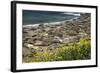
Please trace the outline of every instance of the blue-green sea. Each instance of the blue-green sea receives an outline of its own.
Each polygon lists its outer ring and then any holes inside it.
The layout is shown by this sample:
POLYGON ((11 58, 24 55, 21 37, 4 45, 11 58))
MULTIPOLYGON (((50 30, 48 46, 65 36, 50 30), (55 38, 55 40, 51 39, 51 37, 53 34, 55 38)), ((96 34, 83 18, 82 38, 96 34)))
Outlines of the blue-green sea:
POLYGON ((22 11, 23 17, 22 16, 23 24, 23 25, 34 24, 44 23, 57 22, 61 21, 68 20, 72 19, 76 17, 79 17, 79 13, 71 12, 63 12, 49 11, 43 11, 29 10, 24 10, 22 11))

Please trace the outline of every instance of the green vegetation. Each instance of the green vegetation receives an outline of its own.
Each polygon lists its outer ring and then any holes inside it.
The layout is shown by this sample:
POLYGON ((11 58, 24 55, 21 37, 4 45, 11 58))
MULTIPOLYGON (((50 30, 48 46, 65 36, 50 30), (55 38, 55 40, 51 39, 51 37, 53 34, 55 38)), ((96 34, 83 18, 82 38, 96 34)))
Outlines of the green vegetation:
POLYGON ((84 60, 92 58, 91 57, 91 46, 90 39, 86 38, 81 38, 79 42, 75 43, 66 44, 62 47, 52 50, 49 50, 48 48, 43 51, 39 51, 38 49, 35 50, 32 55, 33 55, 32 62, 40 62, 55 61, 64 61, 68 60, 66 61, 71 60, 84 60))

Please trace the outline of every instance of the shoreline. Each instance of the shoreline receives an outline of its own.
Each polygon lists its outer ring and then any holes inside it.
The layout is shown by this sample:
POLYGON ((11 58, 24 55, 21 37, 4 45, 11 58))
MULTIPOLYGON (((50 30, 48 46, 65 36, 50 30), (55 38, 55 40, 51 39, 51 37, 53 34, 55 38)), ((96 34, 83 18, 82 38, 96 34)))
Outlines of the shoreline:
POLYGON ((69 20, 66 20, 54 22, 44 23, 32 24, 22 25, 22 27, 37 27, 41 24, 46 25, 56 25, 63 24, 68 21, 71 22, 78 19, 80 17, 76 17, 69 20))
POLYGON ((58 21, 60 22, 55 22, 45 23, 33 24, 24 25, 21 27, 37 27, 41 24, 46 25, 57 25, 67 22, 65 21, 58 21))

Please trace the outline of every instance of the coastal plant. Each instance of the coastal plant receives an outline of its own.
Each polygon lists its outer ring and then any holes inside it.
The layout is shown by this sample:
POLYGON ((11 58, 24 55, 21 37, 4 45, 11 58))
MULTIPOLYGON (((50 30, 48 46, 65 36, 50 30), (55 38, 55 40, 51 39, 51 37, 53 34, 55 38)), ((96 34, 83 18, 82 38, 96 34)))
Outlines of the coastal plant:
POLYGON ((81 38, 79 42, 73 43, 69 43, 66 47, 66 45, 59 48, 53 49, 54 50, 49 50, 48 48, 43 51, 36 51, 36 53, 33 53, 34 57, 33 56, 32 62, 41 62, 56 61, 62 61, 77 60, 86 60, 91 58, 91 46, 90 39, 88 38, 81 38))

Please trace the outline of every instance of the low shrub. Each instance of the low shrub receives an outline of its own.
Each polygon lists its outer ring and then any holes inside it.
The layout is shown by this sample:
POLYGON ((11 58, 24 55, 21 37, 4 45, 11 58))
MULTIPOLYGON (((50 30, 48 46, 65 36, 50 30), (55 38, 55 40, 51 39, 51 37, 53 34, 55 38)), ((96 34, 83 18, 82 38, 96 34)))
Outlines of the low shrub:
POLYGON ((69 42, 69 45, 60 47, 61 48, 57 48, 53 50, 49 50, 48 48, 43 51, 36 51, 38 52, 32 55, 35 55, 32 60, 32 62, 40 62, 55 61, 61 61, 76 60, 84 60, 92 58, 91 57, 91 45, 90 41, 91 43, 90 39, 86 38, 81 38, 79 42, 75 43, 71 43, 71 45, 69 42))

